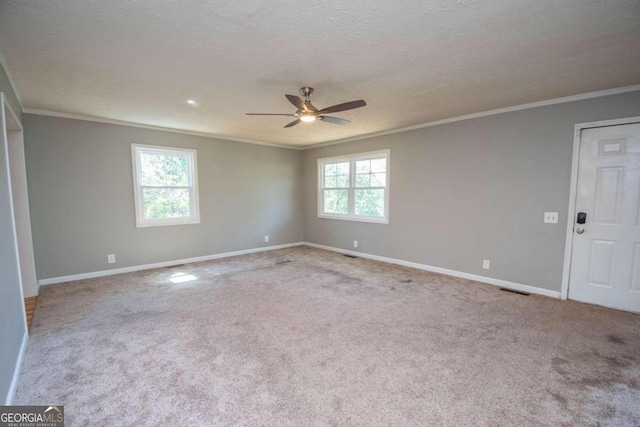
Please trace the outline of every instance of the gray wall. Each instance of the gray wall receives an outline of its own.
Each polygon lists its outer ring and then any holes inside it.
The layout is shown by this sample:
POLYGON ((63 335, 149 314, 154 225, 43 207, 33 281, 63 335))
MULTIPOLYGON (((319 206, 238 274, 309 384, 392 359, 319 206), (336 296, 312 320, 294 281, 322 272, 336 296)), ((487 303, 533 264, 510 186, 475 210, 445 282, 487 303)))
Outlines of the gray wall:
POLYGON ((132 127, 25 114, 23 118, 25 130, 25 150, 35 253, 38 278, 42 279, 187 258, 302 241, 302 154, 298 151, 132 127), (201 223, 193 225, 136 228, 132 176, 131 143, 192 148, 197 150, 201 223), (107 254, 115 254, 117 263, 107 264, 107 254), (270 235, 270 243, 264 243, 264 235, 270 235))
MULTIPOLYGON (((9 391, 21 345, 26 329, 25 323, 18 262, 15 251, 14 227, 11 219, 10 190, 9 174, 7 167, 7 153, 3 134, 0 138, 0 404, 4 404, 9 391)), ((0 90, 7 98, 16 114, 20 115, 21 111, 16 100, 17 99, 4 71, 0 65, 0 90)))
POLYGON ((11 206, 10 183, 8 174, 6 145, 0 136, 0 400, 0 404, 4 404, 14 374, 14 370, 23 338, 26 331, 24 316, 18 259, 16 254, 16 250, 11 206))
POLYGON ((569 196, 574 124, 578 123, 635 116, 640 116, 640 91, 625 94, 531 109, 463 121, 304 151, 305 194, 304 241, 409 261, 560 291, 562 274, 569 196), (317 218, 316 186, 317 182, 316 158, 391 148, 390 224, 384 225, 317 218), (544 211, 559 211, 559 224, 543 224, 544 211), (491 270, 482 269, 482 259, 491 259, 491 270), (353 249, 353 240, 359 240, 359 249, 353 249))
POLYGON ((618 95, 519 111, 313 149, 302 152, 138 128, 24 114, 25 144, 38 278, 42 279, 300 241, 351 249, 353 240, 359 240, 359 251, 560 291, 568 206, 574 123, 634 116, 640 116, 640 91, 618 95), (194 148, 198 150, 202 224, 135 229, 130 148, 131 142, 194 148), (391 148, 391 195, 390 224, 384 225, 316 218, 316 158, 391 148), (544 211, 560 211, 559 225, 542 224, 544 211), (116 253, 117 264, 106 264, 106 254, 116 253), (491 270, 482 270, 482 259, 491 259, 491 270), (269 245, 262 242, 265 234, 272 236, 269 245))

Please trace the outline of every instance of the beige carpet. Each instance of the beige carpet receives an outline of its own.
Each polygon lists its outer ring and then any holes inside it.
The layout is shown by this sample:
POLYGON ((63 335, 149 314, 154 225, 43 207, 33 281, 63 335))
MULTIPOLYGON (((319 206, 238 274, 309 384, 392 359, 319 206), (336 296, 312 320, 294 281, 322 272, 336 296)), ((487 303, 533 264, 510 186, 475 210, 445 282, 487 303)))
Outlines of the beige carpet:
POLYGON ((294 426, 355 425, 489 425, 493 426, 556 425, 640 426, 640 316, 567 301, 508 293, 488 285, 303 247, 200 263, 42 287, 15 404, 64 404, 68 426, 245 425, 294 426), (198 279, 174 284, 170 278, 191 279, 198 279))

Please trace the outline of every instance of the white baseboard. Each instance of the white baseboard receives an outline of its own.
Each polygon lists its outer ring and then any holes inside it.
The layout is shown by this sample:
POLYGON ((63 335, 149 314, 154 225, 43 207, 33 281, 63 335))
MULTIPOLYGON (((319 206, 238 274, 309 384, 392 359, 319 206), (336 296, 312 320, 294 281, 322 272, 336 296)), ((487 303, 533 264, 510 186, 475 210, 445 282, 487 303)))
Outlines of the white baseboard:
POLYGON ((418 263, 359 252, 328 246, 312 243, 304 242, 304 245, 312 247, 365 258, 404 266, 455 277, 461 278, 493 285, 518 291, 546 296, 554 298, 560 298, 560 292, 532 286, 477 275, 418 263))
POLYGON ((21 347, 15 365, 12 381, 7 394, 4 405, 7 406, 13 405, 16 393, 22 367, 27 347, 29 336, 27 330, 23 336, 21 347))
POLYGON ((138 271, 172 266, 184 264, 211 260, 236 256, 254 253, 281 249, 303 245, 303 242, 296 242, 287 244, 277 245, 223 253, 170 261, 134 266, 72 275, 43 279, 39 280, 38 283, 41 286, 59 283, 120 274, 138 271))
POLYGON ((554 298, 560 298, 560 292, 498 279, 417 263, 398 259, 375 255, 307 242, 297 242, 288 244, 264 247, 197 257, 136 266, 65 276, 38 280, 40 286, 66 282, 113 275, 164 267, 230 257, 241 255, 274 250, 304 245, 317 248, 379 261, 405 266, 422 270, 475 281, 524 292, 542 295, 554 298))

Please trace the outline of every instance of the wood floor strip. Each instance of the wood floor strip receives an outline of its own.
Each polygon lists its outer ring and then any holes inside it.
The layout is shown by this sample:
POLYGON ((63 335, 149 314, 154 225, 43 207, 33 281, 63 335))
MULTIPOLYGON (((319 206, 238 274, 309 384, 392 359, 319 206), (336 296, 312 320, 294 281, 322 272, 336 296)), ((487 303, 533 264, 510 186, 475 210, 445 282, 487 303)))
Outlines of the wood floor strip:
POLYGON ((30 329, 37 302, 37 296, 26 298, 24 300, 26 311, 26 312, 28 327, 30 329))

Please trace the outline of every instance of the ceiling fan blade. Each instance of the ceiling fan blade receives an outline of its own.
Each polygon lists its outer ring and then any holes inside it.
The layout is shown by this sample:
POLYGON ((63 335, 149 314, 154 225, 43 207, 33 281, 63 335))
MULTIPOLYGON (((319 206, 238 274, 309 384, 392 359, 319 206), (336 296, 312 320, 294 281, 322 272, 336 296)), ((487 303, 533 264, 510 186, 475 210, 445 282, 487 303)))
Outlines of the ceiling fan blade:
POLYGON ((289 101, 292 104, 301 110, 306 110, 306 106, 303 100, 296 96, 292 95, 285 94, 285 96, 289 101))
POLYGON ((350 121, 345 119, 329 116, 318 116, 318 119, 325 121, 329 123, 341 125, 345 125, 349 123, 350 123, 350 121))
POLYGON ((270 113, 246 113, 246 115, 255 115, 274 116, 281 116, 296 117, 295 114, 288 114, 270 113))
POLYGON ((364 100, 356 100, 358 101, 353 101, 341 104, 336 105, 323 109, 319 111, 320 114, 337 112, 349 110, 362 107, 367 105, 364 100))
POLYGON ((298 119, 296 120, 295 120, 284 126, 284 128, 287 128, 292 127, 300 123, 301 121, 302 120, 298 119))

